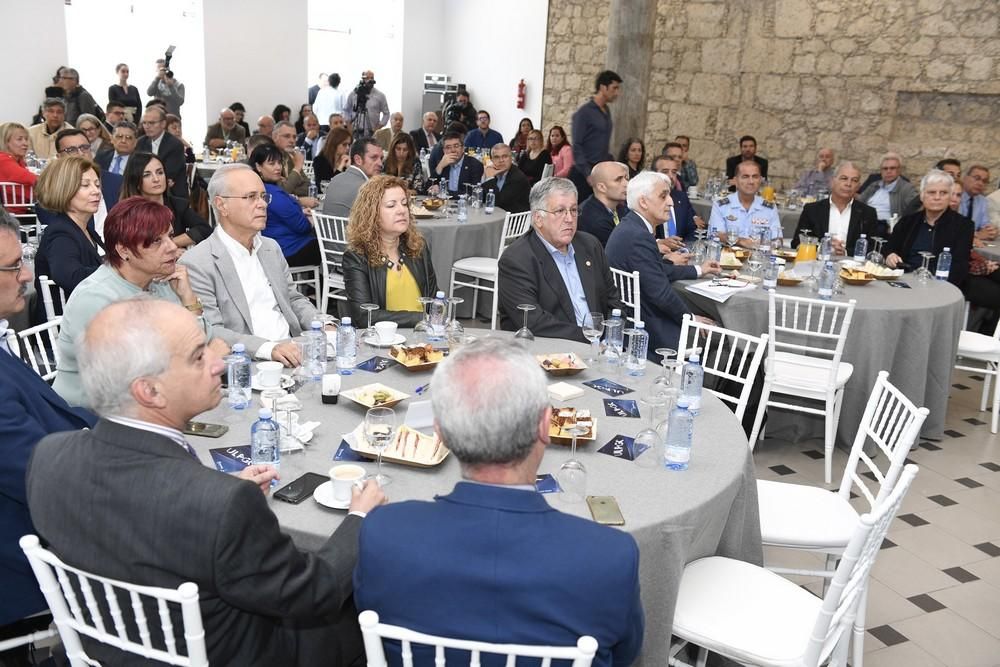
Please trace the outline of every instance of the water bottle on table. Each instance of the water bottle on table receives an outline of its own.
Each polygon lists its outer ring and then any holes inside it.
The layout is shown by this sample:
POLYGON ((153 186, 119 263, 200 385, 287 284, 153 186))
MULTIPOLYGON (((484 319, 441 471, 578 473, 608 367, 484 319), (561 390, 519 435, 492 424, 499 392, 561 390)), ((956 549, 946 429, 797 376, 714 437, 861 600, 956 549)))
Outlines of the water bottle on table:
POLYGON ((765 289, 774 289, 777 285, 777 279, 780 272, 780 268, 777 263, 777 257, 771 256, 768 264, 765 268, 762 284, 765 289))
POLYGON ((853 259, 858 262, 865 263, 868 252, 868 240, 866 234, 861 234, 855 245, 853 259))
POLYGON ((836 273, 832 261, 826 261, 821 271, 818 281, 818 295, 819 299, 828 301, 832 299, 833 295, 834 286, 836 279, 836 273))
MULTIPOLYGON (((340 375, 348 375, 352 374, 356 364, 357 346, 357 336, 356 331, 352 325, 350 317, 343 317, 340 325, 337 330, 336 343, 336 366, 337 370, 340 375)), ((324 339, 324 352, 325 350, 325 337, 324 339)))
POLYGON ((700 362, 699 354, 696 350, 689 358, 688 362, 684 364, 682 371, 681 397, 686 401, 688 411, 695 416, 699 413, 704 379, 704 370, 700 362))
POLYGON ((495 193, 493 190, 489 190, 485 196, 485 203, 484 212, 487 214, 491 214, 494 212, 495 204, 495 193))
POLYGON ((437 341, 444 340, 446 331, 446 301, 444 291, 438 291, 435 296, 434 300, 430 303, 429 314, 429 323, 428 339, 432 341, 437 341))
POLYGON ((630 339, 629 348, 625 364, 627 373, 631 376, 644 376, 649 338, 649 334, 644 330, 644 322, 640 321, 636 321, 634 329, 630 331, 630 339))
POLYGON ((675 408, 671 411, 664 450, 664 464, 667 469, 681 471, 688 469, 692 445, 694 421, 694 416, 689 409, 687 397, 682 396, 677 402, 675 408))
MULTIPOLYGON (((271 410, 263 407, 259 412, 259 419, 251 426, 251 434, 250 451, 252 464, 262 464, 271 465, 278 469, 280 465, 280 432, 278 424, 273 420, 271 410)), ((271 483, 272 487, 277 486, 279 480, 275 479, 271 483)))
POLYGON ((465 197, 463 196, 459 196, 457 204, 457 216, 458 222, 462 223, 468 221, 468 209, 465 197))
POLYGON ((950 247, 945 247, 938 258, 936 266, 935 276, 937 280, 947 281, 950 274, 950 269, 952 262, 952 255, 950 251, 950 247))
POLYGON ((325 373, 327 368, 326 357, 326 345, 327 341, 321 321, 313 320, 309 331, 303 332, 303 337, 308 341, 304 351, 305 353, 302 362, 307 377, 315 381, 320 381, 325 373))
POLYGON ((252 393, 251 386, 251 361, 245 350, 244 344, 237 343, 233 345, 231 354, 226 357, 225 361, 227 365, 228 401, 229 407, 238 410, 245 409, 249 404, 252 393))
POLYGON ((620 362, 624 347, 624 322, 620 309, 613 309, 611 318, 604 324, 608 331, 606 341, 607 345, 606 354, 609 366, 617 367, 620 362))

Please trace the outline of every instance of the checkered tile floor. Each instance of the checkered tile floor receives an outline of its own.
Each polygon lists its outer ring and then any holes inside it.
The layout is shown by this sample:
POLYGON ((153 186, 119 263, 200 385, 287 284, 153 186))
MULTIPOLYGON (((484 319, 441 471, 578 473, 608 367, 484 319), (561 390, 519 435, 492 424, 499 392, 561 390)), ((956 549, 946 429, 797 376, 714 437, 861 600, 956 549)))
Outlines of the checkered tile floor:
MULTIPOLYGON (((983 377, 955 372, 943 440, 936 442, 920 442, 909 458, 921 468, 887 537, 873 570, 869 599, 865 667, 995 667, 1000 665, 1000 436, 989 433, 990 412, 978 412, 983 377)), ((768 438, 759 445, 755 453, 757 478, 823 486, 822 445, 815 440, 794 444, 768 438)), ((822 561, 816 556, 765 549, 765 562, 782 565, 818 567, 822 561)), ((846 462, 846 452, 836 451, 834 462, 834 483, 846 462)), ((815 579, 792 577, 815 593, 820 589, 815 579)))

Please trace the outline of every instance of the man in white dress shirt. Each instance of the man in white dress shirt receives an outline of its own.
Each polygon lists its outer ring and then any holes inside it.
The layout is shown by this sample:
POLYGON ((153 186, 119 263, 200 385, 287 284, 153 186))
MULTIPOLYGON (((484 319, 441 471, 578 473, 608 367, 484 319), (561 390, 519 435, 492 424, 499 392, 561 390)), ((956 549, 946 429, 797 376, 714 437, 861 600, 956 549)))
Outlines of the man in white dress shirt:
POLYGON ((291 281, 288 266, 276 241, 260 235, 267 222, 267 197, 262 181, 250 167, 243 163, 220 166, 208 184, 209 201, 214 210, 218 224, 212 235, 183 255, 180 262, 187 267, 191 285, 203 304, 205 319, 210 322, 216 335, 231 345, 240 342, 255 359, 279 361, 289 368, 301 365, 299 348, 290 339, 309 329, 312 321, 320 319, 318 311, 306 297, 297 291, 291 281))

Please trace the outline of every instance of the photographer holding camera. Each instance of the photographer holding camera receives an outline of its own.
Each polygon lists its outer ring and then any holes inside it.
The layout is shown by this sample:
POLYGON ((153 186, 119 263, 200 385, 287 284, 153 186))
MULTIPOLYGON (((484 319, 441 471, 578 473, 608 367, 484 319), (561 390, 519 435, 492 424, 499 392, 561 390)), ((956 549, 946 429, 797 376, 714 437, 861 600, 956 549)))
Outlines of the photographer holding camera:
POLYGON ((185 99, 185 89, 184 84, 179 82, 175 79, 174 74, 170 69, 170 62, 174 48, 172 46, 166 51, 165 58, 156 60, 156 76, 147 89, 147 95, 161 99, 166 103, 168 114, 181 116, 180 108, 185 99))
POLYGON ((375 131, 385 126, 390 116, 389 109, 385 95, 374 87, 375 79, 372 71, 368 70, 362 73, 361 81, 349 95, 344 110, 344 119, 352 123, 355 138, 372 136, 375 131))

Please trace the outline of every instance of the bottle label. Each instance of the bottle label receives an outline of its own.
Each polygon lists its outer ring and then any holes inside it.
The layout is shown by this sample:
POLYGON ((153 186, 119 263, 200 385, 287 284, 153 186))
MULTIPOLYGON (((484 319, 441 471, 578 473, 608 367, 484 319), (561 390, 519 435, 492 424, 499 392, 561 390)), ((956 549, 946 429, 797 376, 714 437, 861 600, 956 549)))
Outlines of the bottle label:
POLYGON ((673 445, 668 444, 665 448, 665 459, 668 464, 689 464, 691 451, 690 447, 673 445))
POLYGON ((818 292, 820 299, 827 299, 827 300, 832 298, 832 289, 829 287, 820 287, 818 292))
POLYGON ((950 271, 948 270, 942 270, 938 269, 935 275, 937 279, 946 281, 948 279, 950 271))

